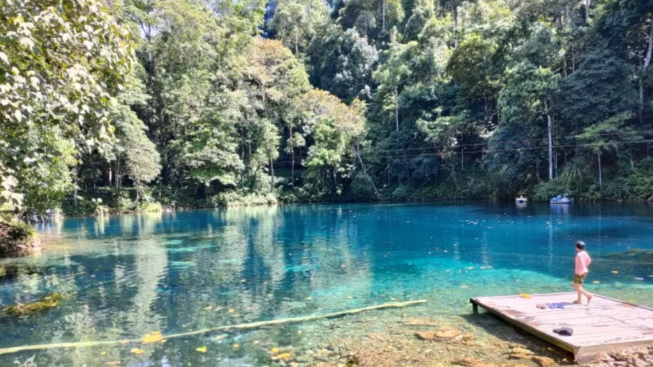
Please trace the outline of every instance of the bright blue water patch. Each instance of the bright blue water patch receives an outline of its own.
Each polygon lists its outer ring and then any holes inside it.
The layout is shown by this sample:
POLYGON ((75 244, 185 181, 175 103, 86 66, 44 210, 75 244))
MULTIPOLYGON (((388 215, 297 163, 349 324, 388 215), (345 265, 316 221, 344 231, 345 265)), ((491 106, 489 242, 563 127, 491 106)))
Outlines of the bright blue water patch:
MULTIPOLYGON (((594 259, 587 285, 592 291, 653 306, 653 265, 644 261, 603 258, 609 254, 636 249, 653 249, 653 207, 642 205, 578 205, 566 206, 532 205, 520 209, 513 205, 458 204, 454 205, 336 205, 267 207, 75 219, 39 228, 46 244, 42 256, 0 261, 0 300, 3 305, 31 302, 53 292, 67 295, 59 307, 42 314, 23 318, 1 318, 0 348, 31 344, 135 338, 156 330, 168 334, 231 324, 337 311, 397 300, 427 299, 430 314, 453 315, 470 312, 468 300, 471 296, 566 291, 570 290, 575 240, 585 240, 594 259)), ((205 339, 199 338, 163 344, 139 357, 128 354, 131 347, 110 347, 104 360, 149 359, 181 366, 190 361, 203 366, 193 346, 205 339)), ((86 354, 55 350, 35 353, 43 365, 69 365, 97 361, 100 349, 86 354)), ((15 360, 13 356, 0 357, 0 364, 15 360)), ((256 357, 241 355, 244 361, 256 357)))

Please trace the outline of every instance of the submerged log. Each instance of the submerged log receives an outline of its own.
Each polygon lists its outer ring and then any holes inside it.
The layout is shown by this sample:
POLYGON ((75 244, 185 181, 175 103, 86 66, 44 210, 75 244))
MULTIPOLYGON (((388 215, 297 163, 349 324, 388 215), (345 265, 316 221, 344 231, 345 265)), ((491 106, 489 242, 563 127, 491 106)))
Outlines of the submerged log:
POLYGON ((33 314, 37 313, 56 307, 63 298, 62 294, 52 294, 42 298, 40 301, 29 303, 3 307, 3 311, 9 315, 20 316, 24 316, 33 314))
MULTIPOLYGON (((402 308, 426 303, 426 300, 416 300, 418 301, 398 302, 388 303, 372 306, 326 314, 299 317, 257 322, 223 326, 163 336, 160 338, 166 340, 210 333, 218 331, 245 330, 249 330, 269 326, 300 323, 322 319, 336 318, 344 316, 356 314, 368 311, 393 308, 402 308)), ((22 346, 18 347, 0 349, 0 355, 16 353, 24 351, 44 350, 62 348, 75 348, 105 346, 144 342, 144 339, 128 339, 124 340, 100 341, 60 343, 22 346)))

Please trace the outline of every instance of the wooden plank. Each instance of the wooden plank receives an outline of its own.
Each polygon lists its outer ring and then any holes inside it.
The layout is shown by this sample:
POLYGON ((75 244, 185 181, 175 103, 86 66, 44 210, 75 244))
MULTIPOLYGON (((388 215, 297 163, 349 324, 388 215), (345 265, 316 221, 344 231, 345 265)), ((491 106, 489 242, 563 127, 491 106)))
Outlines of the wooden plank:
MULTIPOLYGON (((635 316, 631 317, 615 318, 611 318, 604 316, 596 316, 589 318, 563 319, 557 320, 552 319, 546 320, 537 319, 530 321, 531 325, 543 327, 550 326, 560 327, 561 326, 566 326, 579 328, 586 327, 596 328, 607 327, 627 327, 631 329, 634 328, 653 328, 653 320, 650 316, 646 317, 639 317, 635 316)), ((525 320, 519 320, 525 322, 529 322, 525 320)))
POLYGON ((574 346, 568 343, 557 338, 551 336, 525 323, 519 322, 501 312, 501 310, 496 309, 490 306, 485 305, 481 303, 474 299, 472 299, 471 302, 485 309, 499 318, 516 327, 533 334, 563 349, 571 352, 575 352, 574 346))
POLYGON ((629 347, 653 343, 653 308, 645 307, 599 295, 595 295, 590 305, 570 305, 563 309, 539 309, 535 306, 540 303, 569 303, 577 297, 575 292, 531 295, 529 299, 516 296, 482 297, 473 298, 469 301, 476 307, 482 307, 499 318, 518 328, 522 329, 566 350, 573 352, 577 361, 585 360, 603 351, 614 351, 629 347), (573 336, 566 337, 553 333, 554 328, 569 326, 574 330, 573 336))
MULTIPOLYGON (((538 310, 539 314, 537 315, 538 319, 543 320, 552 319, 552 320, 584 318, 597 317, 602 317, 615 315, 615 313, 620 313, 625 311, 616 307, 611 307, 609 308, 599 308, 591 310, 586 310, 564 309, 566 310, 552 309, 538 310)), ((627 310, 627 316, 636 317, 645 317, 648 315, 653 315, 653 312, 644 310, 639 310, 636 309, 632 310, 627 310)))

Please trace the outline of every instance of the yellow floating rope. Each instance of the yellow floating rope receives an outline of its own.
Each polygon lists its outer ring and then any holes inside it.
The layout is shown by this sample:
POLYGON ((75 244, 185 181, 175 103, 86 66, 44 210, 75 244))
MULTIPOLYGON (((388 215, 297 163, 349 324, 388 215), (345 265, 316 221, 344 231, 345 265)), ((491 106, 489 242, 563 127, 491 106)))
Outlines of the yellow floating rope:
MULTIPOLYGON (((255 329, 261 327, 306 322, 321 319, 335 318, 343 316, 355 314, 368 311, 393 308, 401 308, 426 303, 426 300, 416 300, 418 301, 398 302, 388 303, 350 310, 320 315, 307 316, 274 320, 231 325, 210 328, 164 336, 161 337, 166 340, 204 334, 218 331, 241 330, 255 329)), ((31 351, 64 348, 79 348, 125 344, 142 342, 142 339, 125 339, 121 340, 59 343, 31 345, 0 349, 0 355, 17 353, 24 351, 31 351)))

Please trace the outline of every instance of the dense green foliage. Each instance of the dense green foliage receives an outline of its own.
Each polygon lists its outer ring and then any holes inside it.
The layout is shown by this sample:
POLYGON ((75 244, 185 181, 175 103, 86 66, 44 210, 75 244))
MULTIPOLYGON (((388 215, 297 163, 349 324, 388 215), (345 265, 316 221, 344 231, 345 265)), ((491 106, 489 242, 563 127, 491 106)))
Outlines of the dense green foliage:
POLYGON ((649 152, 653 138, 653 73, 650 63, 653 50, 653 2, 637 0, 600 0, 582 3, 569 0, 273 0, 174 0, 70 1, 32 0, 3 2, 0 18, 0 205, 39 210, 59 207, 76 214, 105 210, 106 205, 122 210, 158 209, 157 202, 167 206, 202 206, 268 203, 278 201, 367 200, 429 200, 443 198, 507 198, 522 192, 543 200, 564 190, 582 200, 642 199, 653 194, 653 168, 649 152))
POLYGON ((78 0, 62 3, 44 0, 3 1, 0 7, 0 168, 0 183, 3 187, 1 204, 6 201, 13 205, 19 205, 24 193, 27 206, 41 210, 61 200, 73 185, 73 170, 81 152, 93 150, 101 152, 108 149, 113 128, 109 114, 113 103, 112 97, 122 86, 124 76, 131 70, 132 54, 128 32, 117 24, 114 18, 102 10, 103 3, 93 0, 78 0))
MULTIPOLYGON (((321 29, 301 43, 296 55, 305 61, 313 83, 348 101, 356 96, 368 101, 366 140, 361 151, 369 176, 373 178, 383 198, 395 200, 429 200, 443 198, 508 198, 521 192, 543 200, 565 191, 585 200, 640 200, 653 194, 650 165, 653 76, 650 65, 653 48, 653 3, 645 1, 611 0, 584 2, 561 0, 443 0, 377 1, 336 2, 329 18, 315 21, 313 28, 321 29)), ((364 179, 355 176, 350 185, 349 198, 375 198, 364 179)), ((278 34, 287 46, 294 40, 278 34)), ((277 0, 277 8, 290 1, 277 0)))

